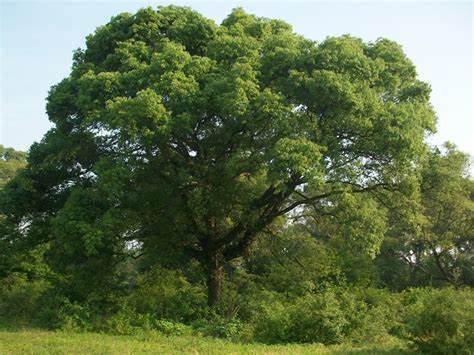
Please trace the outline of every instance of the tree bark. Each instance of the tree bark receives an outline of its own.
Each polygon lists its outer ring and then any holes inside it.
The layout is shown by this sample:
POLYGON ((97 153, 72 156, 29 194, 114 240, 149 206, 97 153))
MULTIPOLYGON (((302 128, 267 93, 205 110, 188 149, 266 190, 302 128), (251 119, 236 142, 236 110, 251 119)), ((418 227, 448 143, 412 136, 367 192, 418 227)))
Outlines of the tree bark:
POLYGON ((221 256, 217 253, 209 256, 208 265, 208 273, 207 277, 208 279, 207 283, 208 293, 208 306, 211 307, 215 306, 220 299, 222 291, 223 280, 224 276, 223 261, 221 256))

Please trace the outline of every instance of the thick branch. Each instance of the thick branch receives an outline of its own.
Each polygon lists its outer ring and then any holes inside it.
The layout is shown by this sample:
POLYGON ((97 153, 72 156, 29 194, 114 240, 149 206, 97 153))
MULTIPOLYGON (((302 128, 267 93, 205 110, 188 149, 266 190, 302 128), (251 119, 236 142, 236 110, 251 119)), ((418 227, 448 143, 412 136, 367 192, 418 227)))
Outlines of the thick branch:
MULTIPOLYGON (((336 190, 321 194, 309 197, 303 195, 300 193, 298 194, 304 198, 291 204, 285 208, 277 212, 277 216, 283 215, 291 211, 300 205, 304 205, 311 204, 319 200, 335 195, 346 192, 348 191, 344 189, 336 190)), ((353 193, 357 193, 368 192, 376 189, 382 187, 386 187, 389 185, 382 183, 373 185, 366 187, 362 187, 358 184, 347 182, 349 183, 345 183, 353 186, 357 186, 359 188, 353 189, 349 192, 353 193)))

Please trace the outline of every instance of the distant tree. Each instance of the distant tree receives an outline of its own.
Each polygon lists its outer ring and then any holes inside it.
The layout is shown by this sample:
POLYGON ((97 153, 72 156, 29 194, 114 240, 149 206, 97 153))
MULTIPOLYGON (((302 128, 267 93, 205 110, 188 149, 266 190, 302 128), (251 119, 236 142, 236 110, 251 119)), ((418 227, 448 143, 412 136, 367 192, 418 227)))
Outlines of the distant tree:
POLYGON ((470 175, 470 167, 469 156, 460 152, 452 144, 446 143, 442 150, 436 148, 432 150, 422 165, 419 195, 414 204, 403 214, 399 213, 393 216, 391 230, 386 240, 381 257, 382 266, 388 266, 386 272, 391 279, 398 273, 399 277, 410 276, 405 281, 395 278, 393 283, 403 287, 409 285, 413 286, 430 284, 435 285, 449 284, 454 285, 466 284, 474 285, 474 256, 473 252, 474 236, 474 182, 470 175), (396 266, 397 260, 406 266, 396 266))
POLYGON ((0 144, 0 189, 11 179, 13 178, 18 170, 26 165, 26 153, 19 151, 17 151, 12 148, 7 148, 0 144))
MULTIPOLYGON (((0 213, 0 279, 13 270, 21 270, 23 263, 17 258, 13 256, 11 239, 12 233, 16 233, 14 226, 5 224, 5 216, 0 213)), ((16 175, 18 171, 26 166, 27 155, 25 152, 17 151, 12 148, 7 148, 0 144, 0 190, 16 175)))
POLYGON ((330 38, 319 44, 293 33, 290 25, 278 20, 258 18, 236 8, 219 26, 188 8, 170 6, 118 15, 87 38, 87 49, 75 52, 71 75, 52 88, 48 98, 47 112, 54 125, 41 142, 31 148, 28 169, 8 185, 1 209, 13 223, 29 223, 22 235, 34 243, 50 242, 50 260, 62 272, 84 279, 84 287, 104 287, 107 272, 127 256, 154 255, 162 261, 179 264, 191 258, 198 260, 207 273, 209 306, 219 301, 226 263, 246 254, 258 235, 278 218, 307 205, 328 206, 334 196, 373 192, 382 189, 395 189, 411 174, 414 165, 426 149, 422 138, 434 128, 434 115, 429 100, 429 86, 417 79, 415 68, 397 43, 384 39, 369 44, 349 36, 330 38))

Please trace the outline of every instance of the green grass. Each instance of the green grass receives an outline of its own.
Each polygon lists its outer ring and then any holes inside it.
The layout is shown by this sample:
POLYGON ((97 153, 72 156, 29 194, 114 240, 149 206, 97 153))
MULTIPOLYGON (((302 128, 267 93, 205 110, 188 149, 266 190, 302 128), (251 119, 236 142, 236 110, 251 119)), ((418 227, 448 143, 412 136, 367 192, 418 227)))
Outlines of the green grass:
POLYGON ((148 354, 260 354, 400 354, 406 352, 400 343, 394 342, 383 345, 370 345, 359 347, 344 345, 325 346, 320 344, 300 344, 278 345, 250 344, 241 344, 217 339, 194 336, 165 336, 157 333, 129 336, 119 336, 95 333, 78 333, 52 332, 37 330, 21 330, 19 331, 0 331, 0 354, 148 354))

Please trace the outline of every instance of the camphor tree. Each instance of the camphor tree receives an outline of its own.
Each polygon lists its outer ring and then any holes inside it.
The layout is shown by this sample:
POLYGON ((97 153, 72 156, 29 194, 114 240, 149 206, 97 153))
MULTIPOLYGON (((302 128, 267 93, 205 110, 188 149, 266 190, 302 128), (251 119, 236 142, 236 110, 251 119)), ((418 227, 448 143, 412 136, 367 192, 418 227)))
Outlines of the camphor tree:
POLYGON ((245 254, 258 236, 279 217, 306 205, 330 206, 336 196, 348 197, 381 189, 397 189, 408 179, 420 155, 425 151, 424 136, 434 129, 434 114, 429 102, 429 86, 418 80, 414 66, 396 43, 382 38, 370 44, 348 35, 316 43, 292 32, 291 26, 281 21, 258 18, 236 8, 219 26, 190 9, 171 6, 119 15, 87 37, 86 48, 75 52, 71 74, 52 88, 47 100, 47 112, 54 126, 30 151, 28 169, 10 184, 3 195, 2 211, 12 223, 23 226, 19 239, 30 240, 32 244, 49 243, 49 258, 57 270, 84 280, 84 287, 104 286, 104 280, 112 280, 106 273, 127 256, 154 255, 179 263, 192 258, 202 265, 207 274, 209 306, 219 301, 226 263, 245 254))

